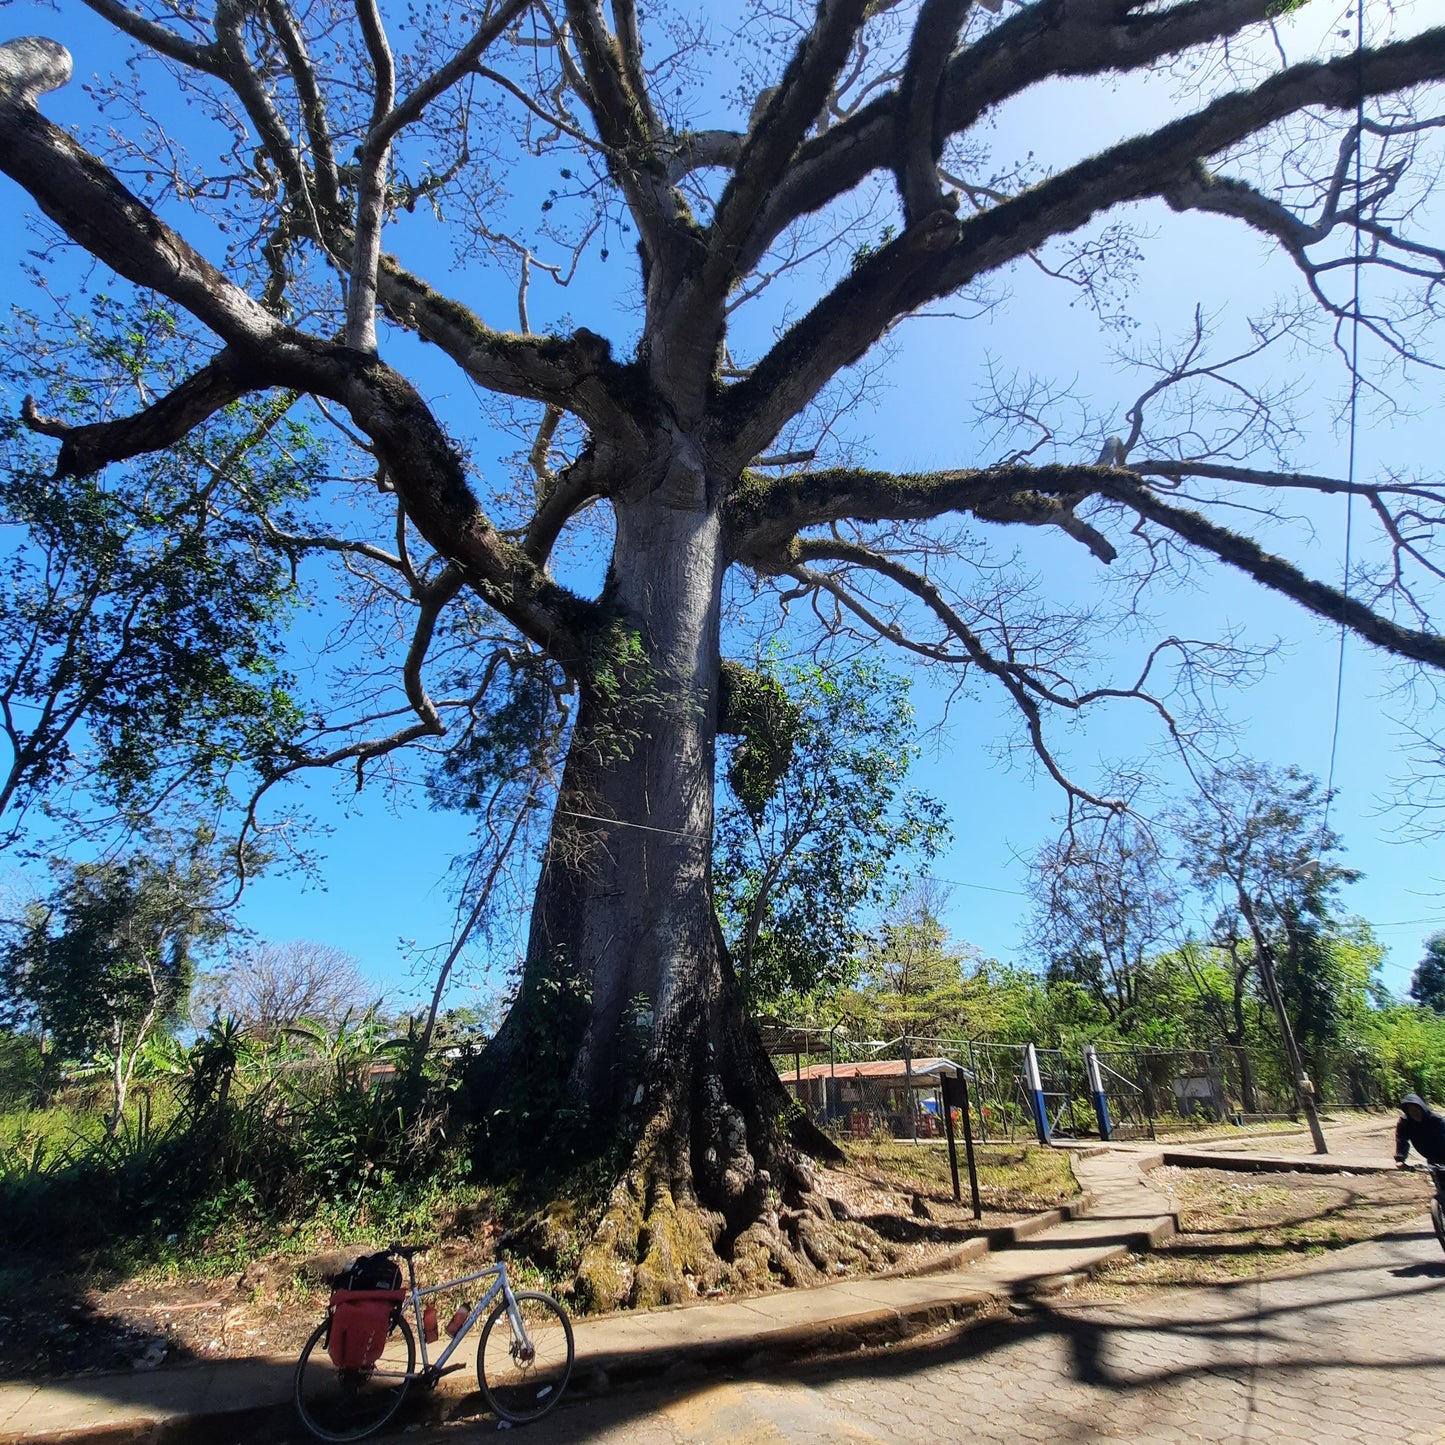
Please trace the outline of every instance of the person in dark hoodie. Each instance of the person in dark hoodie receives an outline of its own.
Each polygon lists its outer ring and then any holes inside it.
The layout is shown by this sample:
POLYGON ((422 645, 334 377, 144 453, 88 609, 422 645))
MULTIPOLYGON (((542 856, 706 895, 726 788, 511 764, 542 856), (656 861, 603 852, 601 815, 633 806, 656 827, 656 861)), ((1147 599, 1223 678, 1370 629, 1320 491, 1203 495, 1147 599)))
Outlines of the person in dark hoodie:
POLYGON ((1395 1157, 1396 1164, 1404 1168, 1411 1146, 1415 1148, 1425 1161, 1432 1164, 1445 1165, 1445 1118, 1431 1110, 1419 1095, 1410 1092, 1401 1100, 1402 1116, 1396 1126, 1395 1157))

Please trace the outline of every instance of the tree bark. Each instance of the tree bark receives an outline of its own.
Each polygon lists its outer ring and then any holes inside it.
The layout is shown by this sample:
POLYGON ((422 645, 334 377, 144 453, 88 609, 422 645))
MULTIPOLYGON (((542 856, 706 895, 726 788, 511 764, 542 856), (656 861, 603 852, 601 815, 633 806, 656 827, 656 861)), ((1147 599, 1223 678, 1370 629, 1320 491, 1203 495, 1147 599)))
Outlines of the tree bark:
POLYGON ((617 537, 606 593, 619 625, 596 643, 540 878, 518 1000, 472 1080, 493 1147, 535 1153, 540 1149, 618 1145, 625 1161, 600 1224, 584 1251, 577 1281, 584 1296, 600 1308, 675 1302, 720 1284, 800 1283, 885 1256, 870 1230, 836 1219, 791 1137, 793 1106, 744 1012, 712 905, 710 872, 724 539, 716 506, 678 506, 655 493, 643 500, 616 503, 617 537))

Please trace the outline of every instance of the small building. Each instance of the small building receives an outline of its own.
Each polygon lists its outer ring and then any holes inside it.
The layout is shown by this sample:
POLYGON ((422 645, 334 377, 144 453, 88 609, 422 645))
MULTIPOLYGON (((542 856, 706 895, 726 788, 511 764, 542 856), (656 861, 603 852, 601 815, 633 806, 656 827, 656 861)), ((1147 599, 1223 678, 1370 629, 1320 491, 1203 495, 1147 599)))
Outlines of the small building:
POLYGON ((945 1077, 969 1076, 968 1070, 943 1056, 913 1059, 909 1065, 900 1059, 839 1063, 819 1063, 778 1072, 783 1084, 817 1121, 843 1121, 851 1133, 861 1138, 882 1128, 899 1137, 910 1137, 913 1131, 909 1122, 909 1087, 918 1136, 930 1138, 941 1131, 942 1109, 941 1080, 945 1077))

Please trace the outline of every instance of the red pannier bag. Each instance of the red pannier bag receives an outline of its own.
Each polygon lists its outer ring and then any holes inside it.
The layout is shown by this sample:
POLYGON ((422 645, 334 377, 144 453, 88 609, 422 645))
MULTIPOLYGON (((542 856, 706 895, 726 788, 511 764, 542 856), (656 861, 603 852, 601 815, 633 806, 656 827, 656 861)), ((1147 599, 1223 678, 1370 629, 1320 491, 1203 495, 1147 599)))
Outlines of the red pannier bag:
POLYGON ((331 1296, 331 1324, 328 1339, 328 1353, 333 1363, 340 1369, 356 1370, 370 1368, 380 1358, 399 1306, 406 1297, 404 1290, 370 1289, 355 1290, 336 1289, 331 1296))

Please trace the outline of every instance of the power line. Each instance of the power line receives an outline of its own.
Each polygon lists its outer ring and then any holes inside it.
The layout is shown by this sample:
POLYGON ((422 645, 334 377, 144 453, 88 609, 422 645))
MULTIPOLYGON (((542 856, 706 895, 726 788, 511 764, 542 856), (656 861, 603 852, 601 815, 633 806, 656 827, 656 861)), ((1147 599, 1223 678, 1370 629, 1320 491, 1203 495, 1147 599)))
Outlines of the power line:
POLYGON ((1353 493, 1355 481, 1358 431, 1359 345, 1361 302, 1362 239, 1359 213, 1363 195, 1363 158, 1365 111, 1363 65, 1364 35, 1364 0, 1355 0, 1357 101, 1355 124, 1355 199, 1356 219, 1353 230, 1353 288, 1351 322, 1351 344, 1346 509, 1341 611, 1334 709, 1324 807, 1321 830, 1322 840, 1328 829, 1329 812, 1332 799, 1340 733, 1347 635, 1345 612, 1349 594, 1352 553, 1353 493))
POLYGON ((931 873, 921 875, 929 880, 954 886, 975 890, 1020 897, 1030 897, 1027 891, 979 884, 947 878, 931 873))

